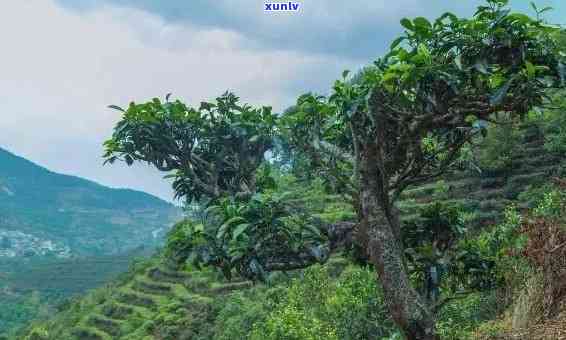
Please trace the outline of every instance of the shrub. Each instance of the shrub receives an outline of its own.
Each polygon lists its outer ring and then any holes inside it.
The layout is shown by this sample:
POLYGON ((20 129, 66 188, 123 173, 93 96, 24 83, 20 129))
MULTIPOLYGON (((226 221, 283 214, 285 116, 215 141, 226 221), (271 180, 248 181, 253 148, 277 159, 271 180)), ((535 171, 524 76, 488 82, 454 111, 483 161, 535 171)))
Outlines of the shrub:
POLYGON ((442 339, 449 340, 459 340, 472 339, 474 330, 483 322, 496 316, 496 312, 497 299, 496 294, 492 292, 487 293, 474 293, 469 295, 462 299, 455 300, 447 304, 439 311, 437 327, 438 332, 442 339))
POLYGON ((516 155, 518 145, 522 137, 522 133, 509 118, 505 117, 501 119, 505 124, 493 125, 489 127, 489 131, 483 142, 483 146, 480 150, 478 156, 478 164, 482 171, 484 176, 489 177, 493 175, 510 170, 512 166, 513 159, 516 155))
POLYGON ((545 142, 544 146, 547 151, 555 153, 562 153, 566 152, 566 117, 563 113, 563 110, 550 110, 545 113, 544 122, 545 132, 545 142))
POLYGON ((270 340, 297 339, 378 339, 391 335, 395 329, 386 312, 382 296, 379 292, 374 273, 370 270, 353 267, 348 267, 334 282, 329 275, 325 267, 316 266, 306 270, 303 278, 294 280, 290 285, 285 295, 263 322, 257 322, 253 328, 251 339, 266 339, 270 340))
POLYGON ((244 339, 249 339, 254 324, 264 322, 270 310, 269 306, 278 299, 275 297, 280 294, 282 288, 271 288, 265 289, 259 288, 255 288, 247 292, 238 292, 222 301, 222 307, 216 319, 215 326, 215 334, 214 339, 221 340, 244 339))

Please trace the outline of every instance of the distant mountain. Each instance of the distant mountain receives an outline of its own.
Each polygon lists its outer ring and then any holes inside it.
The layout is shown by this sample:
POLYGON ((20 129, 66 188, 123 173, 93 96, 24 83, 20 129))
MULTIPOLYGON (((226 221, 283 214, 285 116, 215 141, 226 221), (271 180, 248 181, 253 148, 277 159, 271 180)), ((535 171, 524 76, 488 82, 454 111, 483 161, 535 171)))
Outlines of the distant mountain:
POLYGON ((0 148, 0 258, 45 256, 68 257, 72 255, 104 255, 121 253, 142 246, 153 246, 159 244, 168 228, 181 217, 180 209, 169 203, 146 193, 125 189, 112 189, 81 178, 55 173, 0 148))

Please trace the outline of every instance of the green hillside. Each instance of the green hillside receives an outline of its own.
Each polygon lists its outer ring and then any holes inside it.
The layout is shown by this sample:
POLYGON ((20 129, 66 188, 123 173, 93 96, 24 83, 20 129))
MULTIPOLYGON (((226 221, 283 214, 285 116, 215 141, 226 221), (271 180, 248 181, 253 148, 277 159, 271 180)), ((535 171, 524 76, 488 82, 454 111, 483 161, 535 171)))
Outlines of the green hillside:
POLYGON ((29 319, 53 312, 55 305, 68 298, 104 284, 126 270, 134 257, 149 255, 163 242, 163 238, 170 226, 181 217, 180 209, 154 196, 138 191, 123 189, 112 189, 84 179, 55 173, 0 148, 0 303, 3 307, 0 313, 0 333, 17 327, 29 319))
POLYGON ((49 254, 66 256, 73 255, 96 255, 121 253, 142 245, 156 245, 163 237, 167 228, 180 217, 179 209, 168 203, 146 193, 124 189, 113 189, 76 177, 54 173, 29 161, 0 148, 0 261, 5 257, 43 255, 49 254))
MULTIPOLYGON (((80 300, 71 304, 49 321, 31 326, 26 332, 22 332, 15 338, 44 339, 98 339, 102 340, 117 339, 210 339, 220 337, 230 338, 232 330, 226 328, 224 333, 222 322, 229 320, 218 317, 224 313, 239 313, 232 308, 246 308, 238 303, 262 296, 266 298, 278 290, 285 292, 299 276, 295 275, 275 279, 273 286, 255 285, 252 282, 236 278, 229 282, 218 273, 206 270, 202 271, 187 268, 178 270, 170 268, 159 256, 131 267, 129 272, 111 284, 93 291, 80 300)), ((339 256, 329 262, 332 278, 337 278, 347 266, 347 262, 339 256)), ((261 311, 255 312, 261 312, 254 317, 262 318, 261 311)), ((245 318, 252 315, 239 315, 245 318)))
POLYGON ((0 310, 0 334, 16 329, 32 319, 46 316, 57 311, 57 306, 89 290, 103 285, 115 279, 129 268, 130 263, 138 258, 147 256, 154 252, 153 248, 140 248, 123 254, 62 259, 49 257, 39 257, 31 261, 24 262, 17 259, 3 260, 0 264, 1 277, 0 282, 0 302, 3 306, 0 310))
MULTIPOLYGON (((275 276, 269 285, 256 284, 237 278, 230 283, 217 272, 186 267, 178 270, 170 268, 160 256, 133 265, 128 273, 107 286, 95 290, 65 307, 54 318, 33 324, 13 338, 18 339, 146 339, 262 339, 269 333, 269 339, 284 339, 292 334, 294 339, 367 339, 372 338, 395 339, 395 329, 386 313, 373 271, 352 265, 347 255, 336 254, 325 266, 275 276), (325 338, 308 336, 328 332, 325 338)), ((479 153, 497 145, 500 152, 492 152, 481 162, 485 170, 480 173, 470 170, 455 171, 438 180, 412 188, 406 192, 400 204, 405 222, 418 219, 417 210, 437 201, 448 203, 462 203, 474 217, 470 221, 478 230, 502 222, 504 209, 513 203, 524 209, 532 208, 550 177, 564 175, 565 157, 546 150, 544 134, 539 124, 526 124, 520 128, 520 134, 511 139, 499 138, 484 141, 479 153), (510 144, 517 152, 506 156, 502 144, 510 144), (501 166, 501 159, 510 160, 505 166, 501 166)), ((464 299, 448 303, 439 315, 442 329, 447 339, 458 339, 497 315, 505 305, 497 306, 495 292, 473 293, 464 299)), ((310 193, 304 197, 312 209, 323 212, 318 215, 331 220, 338 216, 352 218, 338 196, 310 193)))
POLYGON ((563 175, 566 165, 564 156, 559 153, 551 152, 545 146, 545 138, 542 126, 536 123, 524 123, 512 137, 500 136, 508 128, 504 126, 492 131, 496 136, 484 142, 478 154, 480 169, 476 171, 470 170, 450 172, 436 181, 410 188, 404 192, 402 200, 399 205, 402 211, 404 220, 410 220, 416 217, 416 212, 421 208, 435 201, 451 202, 460 204, 473 213, 473 218, 470 222, 477 226, 488 225, 499 222, 506 206, 516 202, 523 209, 533 207, 534 201, 528 198, 526 191, 540 191, 550 178, 563 175))
MULTIPOLYGON (((489 0, 468 19, 447 12, 433 22, 422 16, 400 20, 405 32, 390 45, 389 52, 352 75, 346 69, 327 96, 307 91, 280 115, 270 107, 245 104, 231 91, 193 108, 179 100, 153 98, 145 102, 131 102, 126 109, 111 105, 122 116, 103 145, 105 162, 144 163, 168 175, 176 196, 184 199, 186 216, 169 230, 163 247, 150 256, 132 262, 127 272, 115 275, 126 262, 117 254, 140 236, 121 229, 149 209, 140 200, 117 215, 113 209, 125 195, 106 205, 107 192, 91 183, 53 179, 37 169, 22 172, 36 191, 46 186, 48 200, 16 179, 23 163, 12 155, 0 189, 4 192, 4 224, 19 223, 23 226, 4 233, 0 243, 5 257, 44 255, 37 268, 10 268, 0 289, 9 303, 0 315, 10 329, 0 339, 37 340, 229 340, 533 340, 566 339, 566 150, 566 30, 540 18, 549 9, 530 4, 537 17, 512 12, 507 0, 489 0), (75 247, 97 256, 75 260, 70 255, 75 247), (40 233, 28 236, 34 224, 43 226, 40 233), (23 317, 33 314, 34 320, 20 327, 23 317), (41 297, 55 297, 51 304, 42 304, 41 297), (57 234, 60 225, 71 226, 64 234, 57 234), (119 249, 105 252, 106 243, 119 249), (90 291, 89 283, 104 284, 90 291)), ((139 229, 151 239, 158 240, 156 226, 149 222, 139 229)), ((154 215, 154 220, 164 222, 172 215, 154 215)))

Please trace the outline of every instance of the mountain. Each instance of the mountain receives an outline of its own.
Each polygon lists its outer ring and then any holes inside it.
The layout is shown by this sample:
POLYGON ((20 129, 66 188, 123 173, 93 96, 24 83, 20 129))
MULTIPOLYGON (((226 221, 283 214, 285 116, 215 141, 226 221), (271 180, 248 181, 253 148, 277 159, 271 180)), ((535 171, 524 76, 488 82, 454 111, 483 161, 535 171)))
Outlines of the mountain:
POLYGON ((181 217, 180 209, 169 203, 147 193, 126 189, 114 189, 77 177, 55 173, 0 148, 0 260, 8 258, 47 256, 66 257, 77 256, 108 255, 122 253, 140 246, 154 246, 159 244, 168 228, 181 217))

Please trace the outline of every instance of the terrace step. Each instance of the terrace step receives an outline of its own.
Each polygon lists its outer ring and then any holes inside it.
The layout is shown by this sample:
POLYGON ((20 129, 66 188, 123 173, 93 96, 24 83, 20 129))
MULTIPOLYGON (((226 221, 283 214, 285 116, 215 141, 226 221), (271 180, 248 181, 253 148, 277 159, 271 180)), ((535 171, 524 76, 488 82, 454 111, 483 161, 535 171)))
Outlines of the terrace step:
POLYGON ((102 310, 101 311, 103 315, 109 318, 120 320, 124 320, 126 319, 135 312, 135 307, 121 303, 115 302, 111 302, 113 303, 108 303, 102 306, 102 310))
POLYGON ((77 340, 108 340, 112 339, 110 336, 102 332, 95 328, 89 327, 80 326, 75 328, 71 331, 71 335, 77 340))
POLYGON ((191 276, 184 273, 176 272, 172 272, 158 267, 154 267, 147 271, 147 276, 153 280, 159 282, 164 282, 176 284, 181 284, 185 282, 191 276))
POLYGON ((128 290, 124 290, 118 295, 117 300, 123 304, 136 306, 148 309, 152 309, 156 307, 157 303, 153 298, 147 296, 143 296, 137 292, 128 290))
POLYGON ((162 283, 136 279, 132 285, 132 289, 139 291, 143 293, 157 295, 167 295, 167 296, 172 294, 172 288, 170 285, 166 285, 162 283))
POLYGON ((254 284, 250 281, 243 281, 239 282, 236 282, 221 284, 216 285, 210 288, 210 293, 215 294, 223 294, 238 290, 251 288, 254 284))
POLYGON ((94 327, 100 331, 109 335, 115 338, 121 334, 120 326, 120 322, 106 317, 101 315, 94 314, 89 316, 86 323, 89 325, 94 327))

